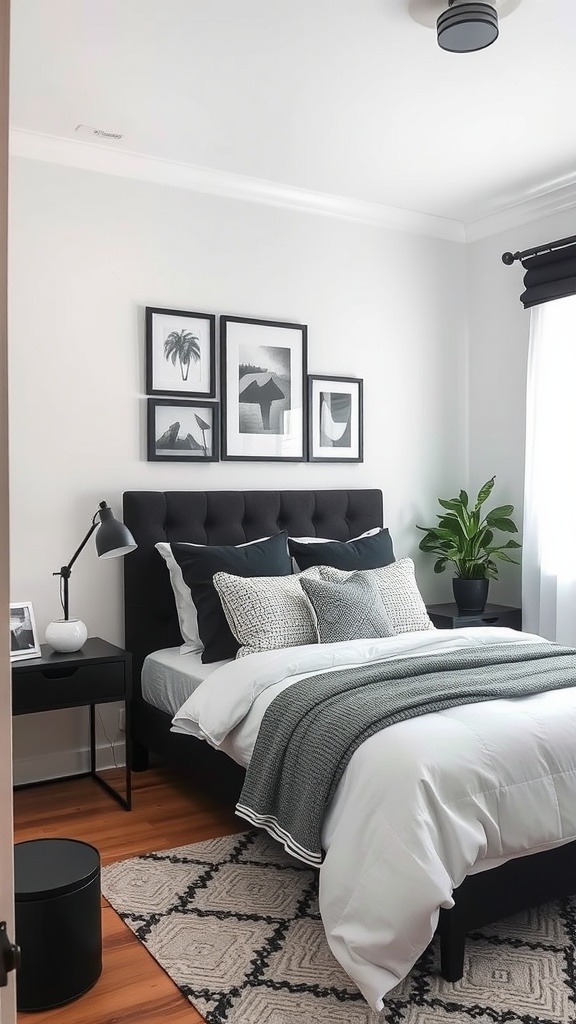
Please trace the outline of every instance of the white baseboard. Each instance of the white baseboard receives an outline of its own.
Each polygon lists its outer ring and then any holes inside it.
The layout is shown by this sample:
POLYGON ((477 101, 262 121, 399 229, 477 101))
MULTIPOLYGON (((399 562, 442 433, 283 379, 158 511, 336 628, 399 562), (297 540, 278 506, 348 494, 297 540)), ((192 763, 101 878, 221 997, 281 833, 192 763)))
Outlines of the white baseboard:
MULTIPOLYGON (((54 779, 64 776, 80 774, 90 771, 90 751, 88 747, 82 749, 62 751, 43 755, 15 759, 13 766, 13 781, 15 786, 54 779)), ((97 748, 96 762, 99 771, 118 766, 125 766, 125 743, 123 738, 115 743, 113 752, 109 743, 100 744, 97 748)))

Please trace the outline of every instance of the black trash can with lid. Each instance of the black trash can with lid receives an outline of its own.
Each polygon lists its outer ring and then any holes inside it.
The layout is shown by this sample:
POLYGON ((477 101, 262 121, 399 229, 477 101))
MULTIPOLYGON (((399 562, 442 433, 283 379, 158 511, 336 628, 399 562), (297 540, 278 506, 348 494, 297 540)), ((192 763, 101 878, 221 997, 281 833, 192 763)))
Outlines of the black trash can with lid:
POLYGON ((70 1002, 84 993, 99 979, 102 967, 102 945, 100 859, 98 849, 80 840, 48 838, 14 844, 15 897, 15 939, 21 950, 21 965, 17 975, 17 1006, 19 1010, 44 1010, 70 1002))

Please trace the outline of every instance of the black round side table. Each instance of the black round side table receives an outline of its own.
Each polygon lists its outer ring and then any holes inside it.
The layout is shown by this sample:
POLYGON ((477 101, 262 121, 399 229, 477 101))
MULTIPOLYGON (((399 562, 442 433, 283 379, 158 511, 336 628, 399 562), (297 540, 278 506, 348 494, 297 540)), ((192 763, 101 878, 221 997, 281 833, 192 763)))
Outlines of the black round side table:
POLYGON ((16 843, 14 849, 15 895, 15 927, 16 941, 21 949, 21 966, 17 975, 17 1008, 25 1011, 49 1009, 74 1000, 93 986, 100 976, 102 967, 102 948, 100 858, 98 850, 89 844, 78 840, 49 838, 16 843))

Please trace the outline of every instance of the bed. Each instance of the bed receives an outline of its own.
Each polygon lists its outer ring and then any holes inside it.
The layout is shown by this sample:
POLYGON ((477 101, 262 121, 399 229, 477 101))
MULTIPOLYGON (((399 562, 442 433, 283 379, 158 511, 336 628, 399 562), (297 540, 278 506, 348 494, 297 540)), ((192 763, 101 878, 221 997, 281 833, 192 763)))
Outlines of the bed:
MULTIPOLYGON (((141 694, 141 669, 150 652, 179 647, 182 642, 169 575, 155 547, 156 543, 190 543, 200 545, 239 545, 285 531, 291 537, 323 537, 345 542, 383 524, 382 492, 374 489, 349 490, 209 492, 189 491, 160 492, 140 491, 124 493, 124 520, 139 546, 124 562, 125 645, 132 654, 134 670, 134 694, 132 708, 133 768, 145 769, 151 754, 184 770, 199 788, 217 793, 223 799, 237 801, 245 776, 243 767, 201 739, 172 731, 172 712, 152 706, 141 694)), ((453 893, 454 907, 440 910, 437 928, 440 936, 442 975, 451 982, 462 977, 466 932, 517 911, 576 891, 576 877, 573 869, 576 844, 564 838, 561 845, 527 856, 520 856, 492 868, 468 875, 453 893)))

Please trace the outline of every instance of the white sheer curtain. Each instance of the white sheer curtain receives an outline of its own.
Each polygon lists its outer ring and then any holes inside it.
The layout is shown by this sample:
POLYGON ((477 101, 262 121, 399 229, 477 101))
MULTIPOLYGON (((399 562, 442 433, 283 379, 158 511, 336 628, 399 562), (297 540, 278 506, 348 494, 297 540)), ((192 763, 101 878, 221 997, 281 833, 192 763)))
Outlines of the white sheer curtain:
POLYGON ((531 312, 527 392, 527 425, 522 562, 523 628, 564 644, 576 645, 576 295, 533 306, 531 312))

